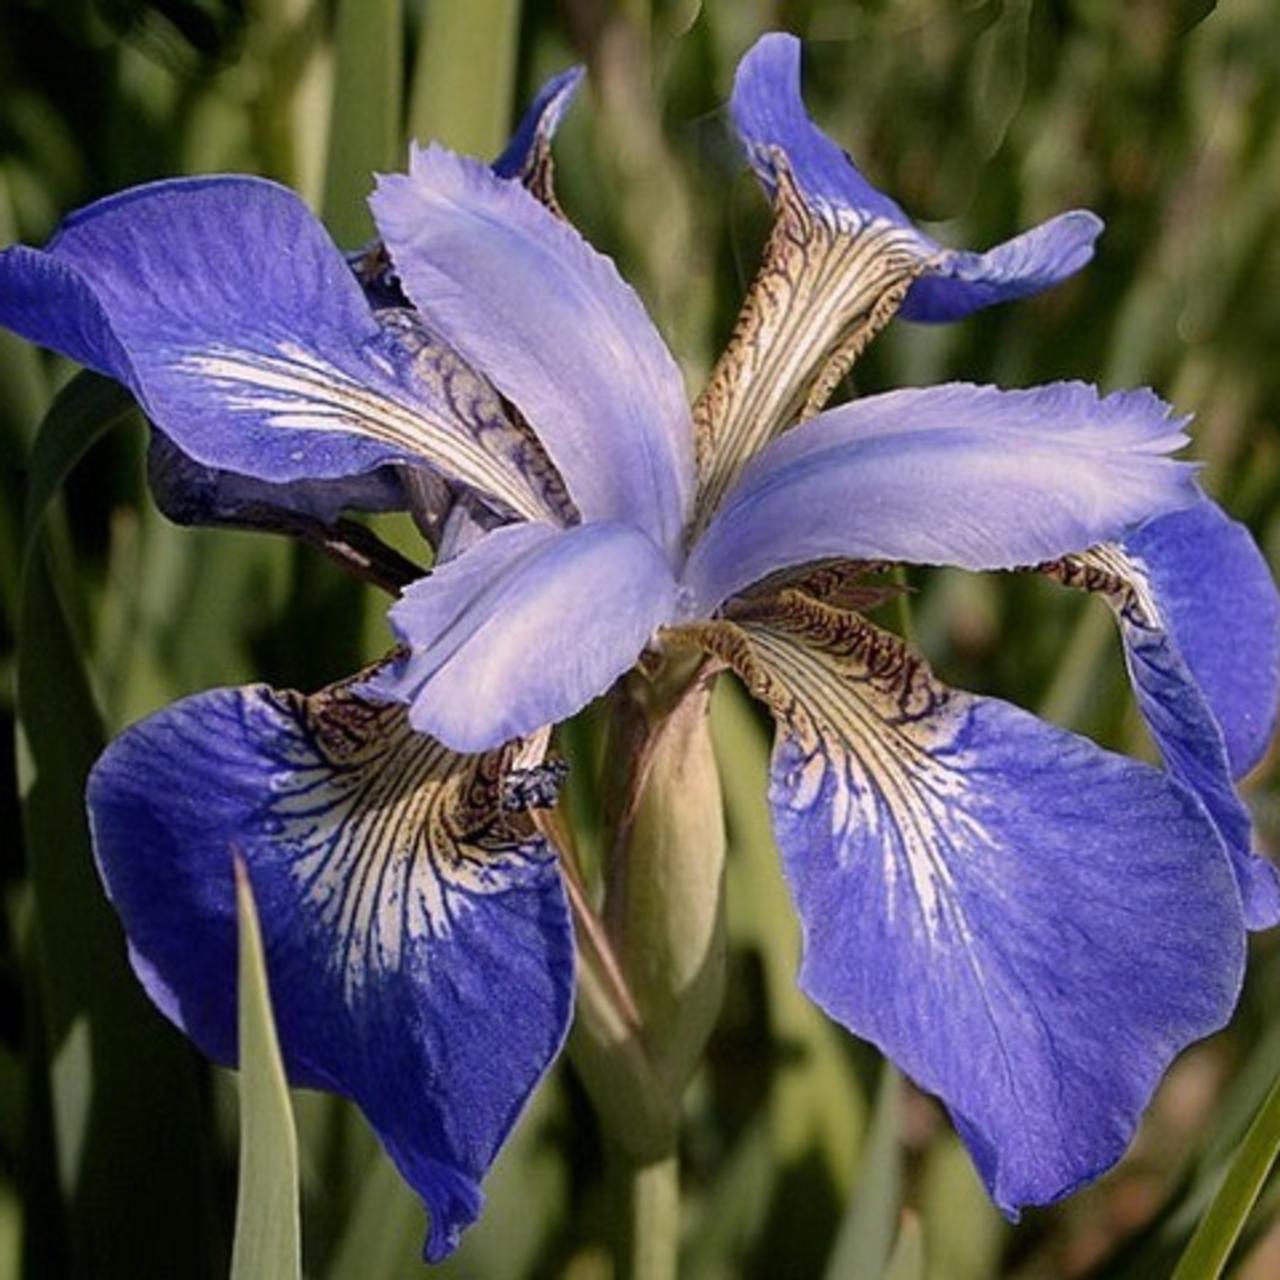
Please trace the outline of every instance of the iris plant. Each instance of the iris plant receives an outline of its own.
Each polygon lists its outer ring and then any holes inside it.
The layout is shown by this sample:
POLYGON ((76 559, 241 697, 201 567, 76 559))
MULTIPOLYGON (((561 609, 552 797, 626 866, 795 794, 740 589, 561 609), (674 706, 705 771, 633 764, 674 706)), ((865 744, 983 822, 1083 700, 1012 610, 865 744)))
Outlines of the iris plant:
MULTIPOLYGON (((643 793, 667 724, 684 708, 704 727, 708 682, 729 668, 777 721, 769 800, 804 939, 800 985, 822 1008, 944 1101, 995 1202, 1008 1213, 1063 1196, 1115 1162, 1172 1056, 1228 1021, 1239 991, 1247 931, 1280 918, 1276 871, 1251 851, 1249 819, 1233 784, 1265 750, 1276 702, 1277 596, 1256 546, 1198 488, 1193 465, 1173 459, 1186 423, 1146 389, 1103 395, 1079 382, 1012 391, 956 383, 823 406, 863 347, 891 317, 944 322, 1048 287, 1085 265, 1102 224, 1087 212, 1064 214, 984 254, 946 250, 918 229, 805 114, 796 41, 774 34, 750 51, 737 72, 731 117, 775 211, 775 226, 729 345, 691 408, 677 366, 634 293, 563 217, 552 192, 549 139, 579 77, 553 80, 493 167, 433 146, 412 151, 408 173, 381 177, 371 201, 380 241, 347 259, 296 197, 268 181, 225 176, 158 183, 125 192, 73 214, 43 252, 17 246, 0 255, 0 318, 13 329, 127 385, 154 425, 152 480, 164 508, 182 519, 301 530, 400 590, 389 617, 401 645, 383 664, 313 696, 250 685, 191 696, 124 732, 93 770, 88 801, 101 876, 124 924, 133 965, 156 1004, 218 1062, 235 1061, 233 848, 244 854, 262 917, 281 1043, 291 1079, 353 1097, 430 1211, 429 1259, 445 1256, 481 1208, 479 1183, 523 1105, 564 1044, 575 1004, 571 893, 585 945, 608 958, 610 939, 563 849, 548 731, 612 687, 656 691, 642 733, 613 739, 605 766, 643 793), (1136 694, 1164 768, 1118 756, 1001 701, 947 689, 904 642, 863 615, 894 595, 894 564, 1033 571, 1105 596, 1115 609, 1136 694), (418 578, 339 517, 343 508, 409 509, 436 545, 435 571, 418 578)), ((646 907, 654 932, 706 850, 680 847, 665 901, 646 907)), ((669 815, 717 798, 671 787, 660 799, 669 815)), ((626 1004, 629 974, 613 963, 614 994, 626 1004)), ((641 1039, 660 1039, 639 1007, 641 1039)))

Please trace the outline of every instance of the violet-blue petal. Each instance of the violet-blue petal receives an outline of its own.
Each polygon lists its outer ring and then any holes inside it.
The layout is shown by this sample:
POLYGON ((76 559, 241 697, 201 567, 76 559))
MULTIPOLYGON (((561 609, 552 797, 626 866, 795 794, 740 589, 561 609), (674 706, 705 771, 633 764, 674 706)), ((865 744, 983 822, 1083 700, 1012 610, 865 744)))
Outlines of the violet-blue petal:
POLYGON ((490 167, 497 176, 504 179, 524 179, 530 163, 536 160, 539 149, 547 145, 557 130, 564 115, 575 98, 585 73, 585 67, 575 65, 552 77, 542 86, 525 112, 507 146, 490 167))
POLYGON ((1103 594, 1116 614, 1124 644, 1126 662, 1139 706, 1169 772, 1201 799, 1232 857, 1248 927, 1261 930, 1280 922, 1280 872, 1253 849, 1251 816, 1235 788, 1226 734, 1229 727, 1237 744, 1262 728, 1262 747, 1276 696, 1276 590, 1250 534, 1204 497, 1193 506, 1153 521, 1121 543, 1103 545, 1043 567, 1045 572, 1071 586, 1103 594), (1193 652, 1206 680, 1198 679, 1187 657, 1193 652), (1207 694, 1213 687, 1217 704, 1207 694))
POLYGON ((948 250, 915 228, 898 204, 869 183, 846 152, 815 126, 803 103, 800 74, 801 44, 794 36, 773 32, 761 38, 744 57, 737 71, 731 103, 732 117, 755 171, 770 192, 776 188, 778 155, 782 156, 805 197, 818 212, 837 219, 883 220, 914 232, 922 261, 929 261, 926 276, 912 285, 899 314, 920 321, 955 320, 983 307, 1039 292, 1074 274, 1090 260, 1103 222, 1084 209, 1065 213, 984 253, 948 250))
POLYGON ((1132 607, 1120 614, 1128 670, 1142 712, 1170 773, 1198 797, 1216 826, 1232 860, 1243 905, 1245 924, 1251 929, 1266 929, 1280 922, 1280 874, 1274 864, 1253 851, 1251 816, 1234 788, 1223 734, 1200 687, 1180 654, 1173 633, 1160 623, 1158 615, 1146 616, 1132 607))
POLYGON ((1188 668, 1206 698, 1224 738, 1234 778, 1242 776, 1258 763, 1273 737, 1280 690, 1280 600, 1270 568, 1246 527, 1230 518, 1212 501, 1205 499, 1191 507, 1144 524, 1124 539, 1124 550, 1141 565, 1164 622, 1188 668))
MULTIPOLYGON (((556 75, 544 84, 522 117, 508 145, 490 167, 499 177, 529 182, 537 181, 539 166, 545 161, 551 142, 565 113, 575 97, 586 70, 578 65, 556 75)), ((373 307, 404 307, 408 304, 385 247, 376 239, 360 250, 345 255, 373 307)))
POLYGON ((679 548, 692 487, 692 426, 680 372, 637 297, 612 264, 518 184, 497 178, 483 165, 434 146, 412 152, 409 175, 382 176, 370 205, 405 290, 444 338, 521 410, 559 470, 584 520, 632 522, 674 556, 679 548))
POLYGON ((874 778, 854 773, 850 797, 831 776, 814 795, 803 786, 814 767, 794 745, 778 754, 771 793, 778 839, 806 935, 800 985, 833 1016, 886 1051, 920 1085, 945 1100, 995 1201, 1007 1212, 1058 1199, 1105 1171, 1123 1154, 1162 1074, 1180 1049, 1225 1025, 1235 1005, 1243 964, 1243 926, 1234 880, 1197 803, 1154 769, 1103 752, 996 701, 978 701, 897 793, 880 791, 874 778))
POLYGON ((1164 456, 1185 443, 1184 420, 1171 417, 1168 405, 1146 390, 1101 395, 1082 383, 1061 383, 1019 392, 958 383, 868 397, 818 415, 775 440, 748 465, 693 550, 683 574, 696 612, 706 613, 732 594, 780 568, 831 557, 950 565, 977 570, 1008 568, 1049 559, 1118 537, 1147 518, 1186 506, 1197 499, 1192 467, 1164 456))
POLYGON ((124 925, 135 970, 156 1004, 210 1056, 227 1065, 236 1062, 236 931, 231 860, 233 851, 245 858, 261 918, 273 1004, 286 1070, 294 1083, 341 1092, 358 1102, 398 1167, 430 1208, 429 1260, 445 1257, 481 1208, 480 1181, 527 1098, 561 1047, 571 1013, 573 968, 571 928, 554 857, 544 842, 519 836, 496 810, 500 759, 459 757, 407 729, 401 708, 370 706, 339 691, 311 698, 254 687, 218 690, 188 698, 134 726, 111 745, 90 776, 89 803, 99 870, 124 925))
POLYGON ((406 500, 400 469, 389 465, 355 476, 324 480, 301 480, 280 484, 206 466, 194 461, 158 430, 152 431, 148 453, 148 485, 159 509, 172 520, 182 525, 234 525, 280 512, 308 517, 326 525, 332 524, 343 511, 386 512, 405 509, 406 500))
POLYGON ((983 253, 937 248, 938 255, 925 275, 911 285, 898 314, 905 319, 918 322, 945 322, 960 319, 984 307, 1037 294, 1076 274, 1093 259, 1096 241, 1105 227, 1100 218, 1088 210, 1073 210, 1061 214, 983 253))
POLYGON ((1123 1154, 1161 1076, 1177 1052, 1226 1023, 1239 993, 1246 938, 1235 881, 1216 832, 1196 799, 1161 770, 1108 752, 1007 704, 947 690, 896 640, 852 616, 802 603, 794 618, 742 624, 748 649, 735 655, 753 691, 770 703, 779 719, 770 790, 775 830, 803 928, 802 988, 832 1016, 877 1046, 948 1107, 994 1200, 1007 1213, 1056 1200, 1105 1171, 1123 1154))
POLYGON ((459 751, 482 751, 569 717, 605 690, 634 663, 654 630, 672 618, 676 586, 665 557, 643 533, 623 523, 593 523, 566 529, 534 523, 503 527, 483 536, 463 553, 410 587, 390 612, 392 627, 410 655, 364 686, 371 695, 409 704, 411 724, 459 751))
POLYGON ((530 517, 547 513, 530 482, 487 448, 441 390, 439 373, 419 367, 432 356, 395 311, 375 316, 342 256, 319 223, 292 192, 259 178, 213 177, 160 182, 122 192, 71 215, 44 251, 17 246, 0 253, 0 324, 125 382, 160 429, 197 463, 280 484, 359 475, 391 462, 426 462, 530 517))

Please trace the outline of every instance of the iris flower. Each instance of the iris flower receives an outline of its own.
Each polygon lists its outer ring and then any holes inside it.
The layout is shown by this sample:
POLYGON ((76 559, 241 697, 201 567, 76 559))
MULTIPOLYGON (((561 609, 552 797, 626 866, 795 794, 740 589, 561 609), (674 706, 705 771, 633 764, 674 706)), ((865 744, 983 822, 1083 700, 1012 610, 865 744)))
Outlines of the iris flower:
POLYGON ((561 215, 551 192, 548 141, 577 77, 552 82, 492 168, 434 146, 412 151, 408 173, 381 177, 371 203, 381 241, 349 264, 294 195, 254 178, 191 179, 130 190, 71 216, 45 251, 14 247, 0 257, 0 319, 22 334, 126 383, 155 425, 159 496, 181 518, 336 529, 341 508, 408 505, 441 545, 435 570, 408 585, 389 614, 401 648, 379 667, 311 696, 254 685, 192 696, 126 730, 93 770, 88 803, 101 876, 124 924, 133 965, 156 1004, 218 1062, 235 1061, 235 914, 229 849, 242 851, 259 905, 282 1049, 291 1080, 353 1097, 431 1213, 427 1257, 445 1256, 481 1208, 480 1181, 528 1096, 561 1049, 572 1013, 575 950, 560 867, 527 810, 546 801, 548 728, 573 715, 637 664, 700 653, 706 672, 731 668, 777 721, 769 794, 779 847, 804 933, 800 985, 831 1016, 879 1048, 947 1106, 995 1202, 1007 1212, 1060 1198, 1116 1161, 1173 1055, 1227 1022, 1239 992, 1247 932, 1280 917, 1276 872, 1250 850, 1249 819, 1233 784, 1263 753, 1276 704, 1277 594, 1251 538, 1200 492, 1192 465, 1174 459, 1186 424, 1149 390, 1102 394, 1078 382, 1012 391, 962 384, 896 391, 819 411, 859 351, 893 315, 940 322, 1051 286, 1087 263, 1101 223, 1070 212, 983 254, 946 250, 925 235, 808 118, 800 96, 798 44, 768 35, 738 68, 731 115, 777 220, 730 344, 691 409, 678 368, 634 293, 561 215), (865 618, 895 564, 1031 570, 1106 596, 1116 611, 1139 704, 1164 759, 1163 769, 1114 754, 999 700, 947 689, 902 641, 865 618))

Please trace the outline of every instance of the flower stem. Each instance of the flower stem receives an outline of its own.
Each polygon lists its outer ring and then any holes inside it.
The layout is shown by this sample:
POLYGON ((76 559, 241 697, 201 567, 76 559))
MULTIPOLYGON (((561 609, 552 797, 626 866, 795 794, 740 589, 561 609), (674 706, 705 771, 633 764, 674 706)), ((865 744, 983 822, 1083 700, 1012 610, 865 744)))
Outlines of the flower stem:
POLYGON ((560 849, 579 942, 579 999, 568 1050, 597 1111, 608 1152, 615 1213, 615 1274, 625 1280, 675 1280, 679 1245, 678 1135, 681 1097, 699 1061, 719 1010, 724 974, 724 831, 722 801, 708 718, 711 673, 701 652, 683 649, 664 652, 616 691, 612 704, 603 805, 602 907, 597 917, 574 855, 572 833, 554 831, 554 818, 543 820, 560 849))
POLYGON ((893 571, 893 578, 900 591, 896 598, 897 621, 903 640, 914 648, 917 644, 912 613, 910 595, 911 588, 908 579, 905 565, 898 564, 893 571))
POLYGON ((679 1246, 679 1175, 677 1154, 672 1151, 648 1163, 635 1164, 619 1152, 614 1165, 616 1229, 615 1274, 619 1280, 674 1280, 677 1274, 679 1246))

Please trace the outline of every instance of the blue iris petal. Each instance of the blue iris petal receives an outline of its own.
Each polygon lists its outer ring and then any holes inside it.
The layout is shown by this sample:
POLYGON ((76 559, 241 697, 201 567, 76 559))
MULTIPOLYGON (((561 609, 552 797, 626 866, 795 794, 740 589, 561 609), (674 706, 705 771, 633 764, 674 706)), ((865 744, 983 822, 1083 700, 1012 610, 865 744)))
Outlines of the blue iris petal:
POLYGON ((833 1017, 877 1046, 947 1104, 996 1203, 1008 1213, 1057 1199, 1104 1171, 1121 1156, 1163 1071, 1181 1048, 1225 1024, 1237 998, 1245 956, 1245 934, 1235 879, 1213 827, 1195 798, 1158 769, 1112 754, 1005 703, 945 690, 891 637, 813 606, 816 624, 746 626, 764 694, 780 717, 770 792, 776 832, 805 935, 800 985, 833 1017))
POLYGON ((603 692, 632 665, 652 633, 673 616, 676 586, 666 559, 643 533, 623 524, 598 522, 564 530, 544 524, 512 525, 485 534, 460 555, 410 587, 389 615, 394 629, 411 654, 366 685, 370 694, 410 704, 411 723, 459 750, 483 750, 569 717, 603 692))
POLYGON ((577 93, 585 74, 585 67, 575 66, 553 76, 541 87, 522 117, 508 145, 491 166, 494 173, 503 179, 518 179, 524 176, 539 147, 545 145, 554 134, 577 93))
POLYGON ((1232 855, 1249 928, 1262 929, 1280 923, 1280 876, 1273 864, 1253 852, 1251 818, 1232 781, 1256 762, 1267 743, 1274 723, 1280 655, 1280 602, 1265 563, 1249 532, 1205 498, 1194 506, 1150 522, 1124 540, 1118 569, 1133 594, 1117 605, 1128 667, 1142 713, 1171 773, 1200 797, 1232 855))
POLYGON ((734 122, 757 174, 771 191, 777 186, 777 153, 781 154, 803 194, 817 209, 862 220, 880 219, 914 232, 921 260, 930 262, 925 277, 913 284, 899 313, 906 318, 921 321, 955 320, 988 305, 1037 293, 1076 273, 1092 258, 1094 242, 1104 226, 1097 216, 1083 209, 1063 214, 983 254, 947 250, 916 229, 899 206, 867 181, 848 155, 814 124, 804 107, 800 85, 800 42, 792 36, 774 32, 761 38, 739 64, 731 105, 734 122))
MULTIPOLYGON (((272 383, 292 373, 294 381, 307 377, 312 362, 342 377, 387 382, 368 361, 379 331, 339 251, 296 195, 265 180, 227 177, 174 180, 136 188, 93 204, 68 218, 44 252, 18 246, 0 254, 0 320, 21 334, 127 383, 169 437, 200 462, 279 482, 300 478, 319 479, 362 472, 398 453, 375 440, 345 435, 336 420, 328 431, 271 430, 267 411, 234 420, 218 401, 232 399, 233 391, 216 394, 212 368, 202 373, 196 366, 234 358, 279 362, 281 369, 263 373, 272 383), (284 348, 297 353, 305 364, 289 361, 284 348)), ((235 394, 248 396, 254 385, 246 381, 235 394)))
POLYGON ((637 297, 611 263, 518 184, 495 177, 486 166, 435 146, 413 152, 409 175, 382 176, 370 205, 405 289, 436 330, 521 410, 559 471, 583 519, 626 521, 640 528, 673 556, 680 546, 692 490, 692 425, 680 371, 637 297))
POLYGON ((1243 904, 1246 924, 1253 929, 1268 928, 1280 922, 1280 876, 1273 865, 1252 851, 1251 816, 1233 787, 1223 736, 1200 688, 1179 652, 1172 634, 1160 626, 1122 616, 1121 623, 1128 667, 1140 708, 1171 773, 1200 798, 1232 857, 1243 904))
POLYGON ((1125 539, 1124 549, 1141 563, 1164 620, 1185 663, 1208 702, 1224 738, 1233 777, 1241 777, 1259 762, 1273 735, 1280 692, 1280 598, 1266 561, 1247 529, 1206 499, 1186 509, 1148 522, 1125 539))
POLYGON ((1229 869, 1195 801, 1148 767, 1106 753, 1001 703, 977 699, 899 793, 883 790, 868 775, 854 773, 847 798, 829 778, 815 794, 801 788, 806 763, 794 745, 779 751, 771 793, 778 835, 806 938, 800 985, 836 1019, 879 1046, 923 1086, 946 1101, 993 1197, 1006 1212, 1058 1199, 1111 1166, 1123 1152, 1162 1073, 1178 1050, 1226 1024, 1235 1004, 1244 958, 1239 902, 1229 869))
POLYGON ((570 1017, 573 977, 571 929, 554 858, 541 840, 520 838, 494 818, 496 776, 489 760, 463 760, 406 728, 399 708, 375 708, 342 694, 309 700, 256 687, 212 691, 180 702, 126 731, 107 751, 92 772, 89 800, 99 870, 125 927, 135 969, 157 1005, 212 1057, 225 1064, 236 1061, 235 911, 230 852, 245 857, 260 912, 274 1006, 287 1071, 295 1083, 335 1090, 358 1102, 400 1169, 431 1209, 427 1257, 444 1257, 481 1208, 480 1181, 529 1094, 561 1047, 570 1017))
POLYGON ((356 477, 387 463, 428 463, 523 515, 541 515, 548 511, 535 486, 477 439, 477 427, 452 404, 445 366, 456 358, 431 346, 406 319, 376 318, 338 249, 296 195, 272 183, 250 178, 217 177, 156 183, 103 200, 69 217, 45 252, 19 246, 0 253, 0 323, 126 382, 156 425, 184 452, 201 465, 279 484, 356 477))
POLYGON ((246 519, 259 525, 274 512, 285 512, 310 518, 328 526, 346 510, 385 512, 404 509, 407 500, 397 467, 386 466, 358 476, 325 480, 299 480, 282 485, 197 463, 158 430, 153 430, 148 453, 148 482, 158 508, 175 523, 186 525, 234 525, 246 519))
POLYGON ((779 569, 830 556, 952 565, 975 570, 1006 568, 1050 558, 1116 537, 1151 515, 1191 504, 1196 495, 1191 468, 1164 455, 1185 443, 1182 421, 1170 417, 1169 406, 1147 391, 1102 395, 1084 384, 1067 382, 1019 392, 956 384, 870 396, 816 416, 782 436, 750 462, 691 553, 683 576, 698 610, 706 612, 734 593, 779 569))

